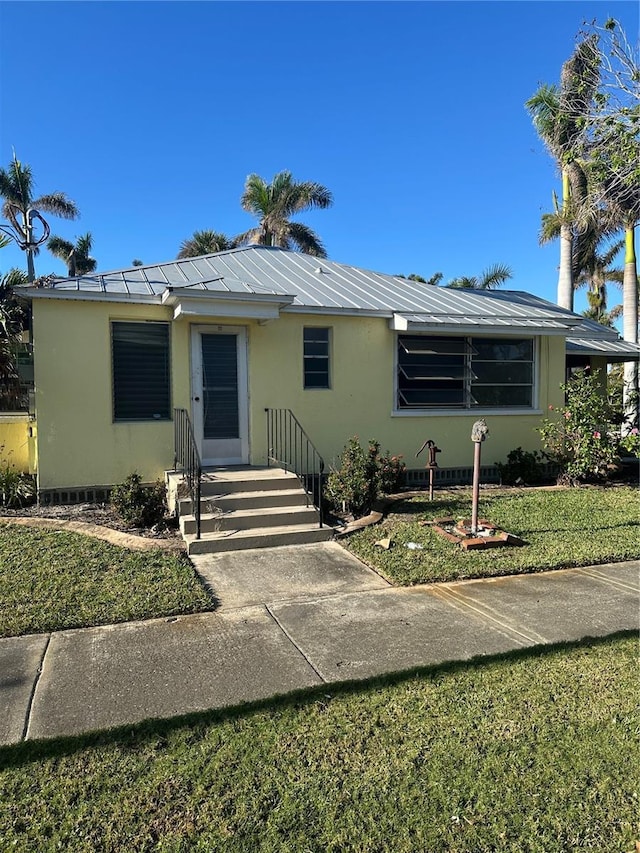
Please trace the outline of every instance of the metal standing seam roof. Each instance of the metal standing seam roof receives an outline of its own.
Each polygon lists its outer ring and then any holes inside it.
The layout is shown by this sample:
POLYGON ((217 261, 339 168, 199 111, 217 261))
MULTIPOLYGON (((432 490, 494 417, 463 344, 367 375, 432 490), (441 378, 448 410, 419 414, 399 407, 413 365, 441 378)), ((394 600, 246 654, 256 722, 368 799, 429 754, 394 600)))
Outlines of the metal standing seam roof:
POLYGON ((449 289, 425 284, 272 247, 250 246, 205 256, 57 281, 49 288, 32 291, 33 295, 51 296, 87 293, 99 298, 102 293, 112 299, 159 298, 168 288, 237 294, 246 297, 252 294, 290 295, 294 297, 292 305, 282 310, 315 310, 378 313, 385 317, 400 314, 413 324, 504 326, 564 329, 580 321, 575 314, 530 294, 514 291, 480 291, 449 289))

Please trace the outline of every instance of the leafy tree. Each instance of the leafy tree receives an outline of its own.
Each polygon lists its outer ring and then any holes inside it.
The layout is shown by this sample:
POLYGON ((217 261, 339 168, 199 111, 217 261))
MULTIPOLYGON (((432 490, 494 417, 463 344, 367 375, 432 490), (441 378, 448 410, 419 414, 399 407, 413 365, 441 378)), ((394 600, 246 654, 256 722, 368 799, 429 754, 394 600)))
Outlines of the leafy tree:
POLYGON ((3 216, 8 219, 15 230, 21 236, 27 256, 27 272, 29 281, 35 280, 35 272, 33 258, 38 249, 32 245, 32 210, 51 214, 66 219, 77 219, 79 212, 74 202, 61 192, 56 192, 35 197, 33 193, 35 183, 30 166, 19 161, 14 153, 13 159, 6 170, 0 167, 0 195, 4 200, 2 211, 3 216))
POLYGON ((562 201, 559 205, 554 193, 555 212, 560 221, 560 259, 558 285, 558 304, 572 311, 574 288, 572 258, 577 213, 587 196, 587 181, 583 166, 580 161, 585 139, 585 128, 584 117, 595 97, 599 81, 600 59, 595 38, 589 35, 578 44, 572 56, 562 65, 560 85, 543 85, 526 103, 526 107, 531 115, 536 131, 559 166, 562 178, 562 201))
POLYGON ((69 277, 80 276, 95 271, 97 264, 96 260, 89 255, 92 249, 92 234, 88 232, 79 237, 74 244, 57 236, 51 237, 47 243, 48 250, 67 265, 69 277))
POLYGON ((481 273, 480 277, 459 277, 452 280, 447 283, 446 287, 455 289, 468 288, 482 290, 491 290, 499 287, 514 276, 510 267, 501 264, 497 264, 481 273))
POLYGON ((241 201, 242 208, 258 217, 258 225, 235 238, 236 244, 247 243, 289 249, 293 248, 303 253, 323 258, 327 256, 326 251, 318 235, 307 226, 298 222, 290 221, 292 216, 314 208, 325 209, 332 205, 333 197, 329 190, 319 183, 307 181, 301 182, 295 181, 289 171, 282 171, 274 176, 272 182, 268 183, 256 174, 248 175, 241 201))
POLYGON ((192 237, 183 241, 180 246, 180 250, 177 256, 178 259, 194 257, 224 251, 232 248, 236 245, 235 241, 229 238, 222 233, 211 230, 205 230, 201 231, 195 231, 192 237))

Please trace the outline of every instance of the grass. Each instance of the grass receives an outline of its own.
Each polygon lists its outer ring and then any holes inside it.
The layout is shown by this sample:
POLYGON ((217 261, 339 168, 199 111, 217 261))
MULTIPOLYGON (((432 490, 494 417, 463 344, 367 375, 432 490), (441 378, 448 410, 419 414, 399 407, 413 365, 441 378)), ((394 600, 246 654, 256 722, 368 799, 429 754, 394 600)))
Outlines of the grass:
POLYGON ((323 851, 465 853, 559 853, 564 850, 621 853, 634 850, 638 815, 637 640, 629 635, 541 650, 529 650, 471 663, 449 665, 360 684, 325 687, 259 705, 204 714, 73 739, 20 744, 0 750, 0 849, 15 851, 123 851, 177 853, 196 851, 323 851))
POLYGON ((212 609, 213 603, 186 558, 157 551, 134 552, 79 534, 1 524, 0 529, 0 637, 51 631, 200 611, 212 609))
POLYGON ((392 582, 403 585, 477 577, 486 577, 634 559, 640 556, 640 500, 637 489, 617 487, 613 488, 571 488, 560 490, 527 490, 481 494, 479 514, 505 530, 525 539, 527 546, 464 552, 460 547, 445 540, 428 527, 418 524, 422 520, 448 516, 469 518, 471 514, 470 493, 437 493, 431 504, 426 497, 412 498, 395 507, 383 522, 352 535, 344 544, 351 551, 392 582), (389 536, 394 544, 388 552, 374 546, 375 542, 389 536), (412 541, 423 546, 421 550, 410 550, 405 545, 412 541))

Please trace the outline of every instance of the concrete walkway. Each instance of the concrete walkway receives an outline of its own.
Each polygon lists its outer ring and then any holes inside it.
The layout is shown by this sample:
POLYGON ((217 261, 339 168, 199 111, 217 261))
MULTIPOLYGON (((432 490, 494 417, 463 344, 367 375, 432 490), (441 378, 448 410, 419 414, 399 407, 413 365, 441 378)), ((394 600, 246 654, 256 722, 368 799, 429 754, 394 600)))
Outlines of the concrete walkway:
POLYGON ((639 628, 639 561, 496 579, 394 588, 333 542, 314 545, 198 557, 193 561, 222 604, 216 612, 0 640, 0 744, 72 734, 266 698, 300 688, 352 679, 531 646, 639 628))

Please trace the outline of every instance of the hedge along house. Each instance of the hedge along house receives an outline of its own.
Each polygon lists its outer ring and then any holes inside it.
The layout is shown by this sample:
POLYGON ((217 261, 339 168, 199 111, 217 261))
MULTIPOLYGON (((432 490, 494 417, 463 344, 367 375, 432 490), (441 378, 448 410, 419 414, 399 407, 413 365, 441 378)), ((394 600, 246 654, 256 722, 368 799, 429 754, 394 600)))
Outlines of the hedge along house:
POLYGON ((147 482, 160 477, 174 466, 174 419, 189 416, 197 449, 204 466, 264 466, 304 439, 294 432, 294 417, 327 463, 332 465, 351 436, 376 440, 416 469, 415 452, 430 437, 442 449, 438 462, 444 468, 468 467, 472 458, 471 424, 482 415, 492 431, 483 455, 487 463, 502 462, 513 448, 538 449, 537 427, 550 406, 562 405, 566 340, 576 333, 585 346, 600 336, 602 360, 623 358, 615 331, 589 328, 586 344, 582 318, 534 296, 518 292, 454 290, 422 284, 284 250, 252 246, 211 255, 55 282, 51 287, 32 290, 35 372, 35 438, 39 497, 44 501, 92 497, 137 470, 147 482))

